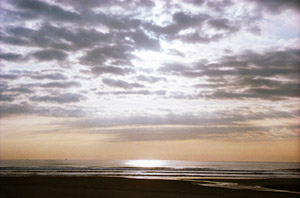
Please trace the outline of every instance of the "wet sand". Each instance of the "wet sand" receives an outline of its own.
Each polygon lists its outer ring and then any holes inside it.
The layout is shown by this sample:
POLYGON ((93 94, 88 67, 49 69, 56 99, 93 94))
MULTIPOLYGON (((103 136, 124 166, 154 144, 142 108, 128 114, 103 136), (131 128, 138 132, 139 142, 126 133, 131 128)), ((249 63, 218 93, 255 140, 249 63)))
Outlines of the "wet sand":
MULTIPOLYGON (((209 187, 192 184, 195 182, 184 181, 162 180, 126 179, 126 178, 94 177, 69 177, 34 176, 30 177, 0 177, 0 198, 9 198, 60 197, 81 197, 94 198, 92 197, 123 198, 141 198, 146 197, 153 198, 188 198, 201 197, 205 198, 230 197, 230 198, 241 197, 270 197, 272 198, 299 197, 300 195, 286 192, 279 192, 259 191, 244 189, 230 189, 215 187, 209 187)), ((226 180, 222 179, 221 181, 233 182, 245 185, 253 185, 253 184, 285 190, 299 191, 300 183, 300 179, 242 179, 244 180, 234 179, 226 180)), ((198 184, 200 182, 220 181, 220 180, 208 179, 198 180, 198 184)))

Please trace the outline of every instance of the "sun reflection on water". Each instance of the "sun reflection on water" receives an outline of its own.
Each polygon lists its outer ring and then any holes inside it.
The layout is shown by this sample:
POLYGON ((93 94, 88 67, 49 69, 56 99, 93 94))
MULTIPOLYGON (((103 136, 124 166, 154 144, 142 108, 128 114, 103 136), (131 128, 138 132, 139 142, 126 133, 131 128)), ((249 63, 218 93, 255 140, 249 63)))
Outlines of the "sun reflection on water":
POLYGON ((125 163, 125 164, 129 166, 138 167, 161 167, 165 165, 166 163, 165 161, 161 160, 130 160, 125 163))

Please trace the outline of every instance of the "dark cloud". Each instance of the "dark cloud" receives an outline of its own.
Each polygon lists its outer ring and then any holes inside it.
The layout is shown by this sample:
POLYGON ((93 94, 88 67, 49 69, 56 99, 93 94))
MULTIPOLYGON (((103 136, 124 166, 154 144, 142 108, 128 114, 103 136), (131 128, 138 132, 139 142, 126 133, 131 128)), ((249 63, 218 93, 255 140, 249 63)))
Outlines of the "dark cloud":
POLYGON ((193 27, 194 28, 200 28, 209 17, 209 15, 205 14, 199 14, 195 15, 190 13, 184 12, 177 12, 172 15, 172 23, 168 25, 164 26, 159 26, 154 24, 148 23, 144 23, 144 27, 153 32, 159 35, 163 34, 171 36, 171 35, 175 35, 180 31, 189 28, 193 27))
POLYGON ((172 62, 174 63, 167 63, 163 66, 158 69, 158 71, 160 71, 166 73, 171 73, 178 72, 180 73, 191 69, 187 66, 180 63, 172 62))
POLYGON ((35 83, 21 84, 9 87, 10 86, 5 86, 1 87, 0 92, 2 94, 2 98, 13 98, 14 99, 26 97, 27 98, 34 101, 55 101, 59 103, 67 103, 68 101, 73 102, 78 102, 81 100, 85 99, 85 97, 79 94, 68 94, 70 93, 51 96, 52 95, 41 96, 37 96, 35 93, 40 90, 48 92, 50 91, 46 89, 51 89, 55 90, 60 89, 68 89, 72 87, 79 87, 82 85, 78 82, 74 81, 63 81, 61 82, 57 82, 39 83, 35 83), (41 88, 39 89, 36 88, 41 88))
MULTIPOLYGON (((279 118, 297 118, 299 111, 282 111, 271 109, 260 111, 254 112, 253 110, 246 108, 242 108, 236 109, 234 108, 230 110, 215 110, 208 112, 200 112, 193 114, 186 113, 182 114, 177 114, 169 113, 165 115, 156 115, 158 114, 150 115, 134 115, 123 117, 117 117, 107 118, 109 117, 87 118, 82 120, 78 122, 69 122, 70 126, 80 127, 85 128, 94 128, 106 126, 111 127, 111 126, 142 125, 147 126, 158 125, 167 126, 165 125, 176 126, 180 125, 185 126, 196 126, 200 127, 209 126, 220 126, 224 125, 236 127, 242 122, 254 120, 281 119, 279 118)), ((108 92, 103 92, 104 95, 108 92)), ((101 94, 102 92, 98 93, 101 94)))
POLYGON ((135 44, 135 47, 148 50, 158 50, 160 49, 160 45, 159 40, 153 39, 146 35, 144 31, 140 30, 135 30, 137 31, 127 34, 127 35, 133 39, 135 44))
POLYGON ((81 94, 70 93, 66 93, 64 94, 56 95, 52 96, 54 95, 35 96, 33 96, 29 98, 31 101, 40 102, 48 102, 63 103, 61 104, 68 103, 72 103, 79 102, 86 99, 86 97, 85 96, 81 94))
POLYGON ((258 96, 262 96, 263 98, 270 97, 300 97, 300 84, 285 84, 287 85, 277 88, 252 88, 248 90, 246 90, 246 92, 253 93, 258 96))
MULTIPOLYGON (((7 9, 3 7, 2 9, 1 7, 1 11, 0 15, 2 15, 2 17, 7 19, 11 19, 15 21, 27 19, 25 20, 32 20, 37 18, 36 14, 35 14, 31 12, 18 10, 18 11, 13 10, 9 9, 7 9)), ((2 1, 5 2, 5 1, 6 0, 2 1)))
POLYGON ((278 80, 274 80, 266 78, 252 78, 246 77, 242 79, 237 83, 243 85, 248 85, 252 87, 266 87, 273 88, 278 87, 283 85, 288 86, 292 85, 293 87, 293 82, 292 84, 288 83, 283 83, 282 81, 278 80))
POLYGON ((44 2, 31 0, 18 0, 14 1, 7 1, 11 4, 20 9, 28 12, 31 16, 35 14, 38 17, 44 16, 43 17, 58 21, 77 21, 81 19, 81 16, 75 12, 65 10, 58 6, 54 5, 50 5, 44 2))
POLYGON ((2 84, 4 85, 0 86, 0 101, 5 102, 11 102, 17 100, 21 95, 21 97, 28 96, 28 94, 30 94, 34 93, 34 91, 26 87, 22 86, 18 86, 10 87, 6 84, 2 84))
POLYGON ((15 80, 21 78, 30 78, 34 80, 67 80, 68 78, 68 77, 61 73, 52 73, 54 72, 49 73, 48 71, 42 70, 38 72, 34 72, 23 70, 12 70, 11 69, 10 74, 0 74, 0 78, 6 80, 15 80))
MULTIPOLYGON (((184 12, 180 11, 182 12, 177 12, 172 15, 172 22, 166 25, 162 26, 157 25, 153 23, 143 23, 142 25, 145 29, 154 33, 159 37, 169 40, 173 40, 175 39, 191 43, 197 42, 202 43, 217 42, 222 39, 227 38, 234 33, 236 33, 243 29, 252 32, 256 33, 260 31, 258 24, 261 18, 257 16, 248 16, 248 15, 231 18, 229 16, 223 15, 216 17, 203 13, 193 14, 188 12, 184 12), (189 33, 183 33, 183 30, 186 30, 189 29, 189 33), (207 23, 208 27, 203 27, 206 25, 207 23), (215 31, 207 31, 213 29, 215 31)), ((223 0, 225 1, 208 1, 207 4, 209 8, 212 8, 221 12, 228 6, 233 5, 232 1, 223 0)), ((195 2, 188 2, 191 3, 197 3, 195 2)))
POLYGON ((203 14, 195 15, 190 14, 190 13, 181 12, 177 12, 172 16, 173 18, 173 20, 178 27, 182 27, 179 29, 186 29, 186 28, 201 24, 208 16, 203 14))
POLYGON ((129 83, 125 81, 121 80, 117 80, 106 78, 101 81, 106 85, 113 87, 116 87, 125 89, 140 88, 144 87, 144 85, 137 83, 129 83))
POLYGON ((210 95, 207 95, 203 94, 199 96, 204 97, 212 99, 239 99, 256 98, 268 100, 281 100, 285 99, 289 97, 300 97, 300 84, 292 84, 290 89, 286 89, 289 84, 283 86, 275 88, 249 88, 245 90, 227 91, 222 90, 218 90, 214 92, 210 95))
POLYGON ((23 94, 33 93, 34 91, 28 88, 24 87, 19 87, 15 88, 11 88, 4 91, 9 92, 15 92, 23 94))
POLYGON ((22 59, 22 55, 14 53, 0 53, 0 59, 8 61, 17 61, 21 59, 22 59))
POLYGON ((202 5, 207 1, 205 0, 187 0, 184 2, 192 4, 197 6, 202 5))
POLYGON ((6 32, 1 39, 2 39, 2 42, 7 44, 21 46, 37 46, 43 48, 52 48, 60 50, 69 50, 73 48, 67 43, 60 38, 58 37, 53 37, 50 33, 45 27, 41 27, 40 29, 36 30, 28 28, 20 27, 10 27, 10 26, 5 29, 6 32))
POLYGON ((147 90, 135 90, 131 91, 132 90, 128 91, 118 91, 102 92, 104 91, 97 92, 97 94, 102 95, 157 95, 161 96, 166 94, 166 91, 164 90, 151 91, 147 90))
POLYGON ((107 61, 120 61, 125 64, 130 65, 131 65, 130 59, 134 56, 131 55, 130 47, 128 46, 103 46, 105 47, 101 47, 90 50, 81 58, 81 62, 85 64, 96 65, 102 65, 107 61))
MULTIPOLYGON (((84 48, 94 48, 96 54, 100 50, 104 54, 106 49, 99 49, 100 43, 102 48, 106 43, 109 47, 116 46, 125 45, 120 47, 127 56, 135 49, 160 50, 160 42, 159 38, 178 39, 187 42, 199 42, 203 43, 216 42, 227 36, 219 33, 215 34, 208 34, 202 29, 202 25, 207 22, 217 29, 222 29, 227 31, 228 34, 239 30, 240 24, 235 20, 232 21, 227 18, 212 18, 209 14, 201 13, 194 14, 190 12, 178 11, 172 14, 172 23, 162 26, 157 25, 153 22, 146 22, 131 16, 119 14, 114 14, 102 11, 95 12, 90 9, 97 7, 112 7, 119 6, 123 9, 145 7, 149 8, 155 5, 154 2, 146 0, 136 1, 97 1, 91 0, 84 3, 71 0, 69 1, 47 3, 47 2, 28 0, 19 0, 17 1, 7 1, 17 10, 10 10, 6 12, 17 12, 13 15, 20 15, 25 12, 30 18, 20 18, 20 20, 27 20, 35 18, 38 19, 47 19, 47 23, 42 23, 38 28, 32 29, 19 26, 9 26, 5 27, 1 37, 3 42, 8 44, 26 46, 38 46, 42 48, 50 48, 54 50, 63 50, 67 51, 76 50, 81 50, 84 48), (95 26, 104 26, 108 28, 108 33, 103 33, 94 29, 95 26), (177 35, 182 30, 188 29, 191 28, 196 31, 187 35, 177 35), (73 6, 75 10, 64 9, 64 5, 73 6), (69 28, 67 24, 72 24, 74 28, 69 28), (125 39, 130 37, 131 41, 125 39)), ((212 8, 217 9, 231 5, 230 1, 208 1, 207 5, 212 8)), ((90 49, 89 53, 81 60, 86 64, 97 64, 93 60, 93 53, 90 49)), ((131 64, 129 60, 134 57, 129 57, 121 61, 131 64)), ((190 1, 187 3, 202 4, 202 1, 190 1)), ((50 59, 63 59, 64 55, 60 56, 56 54, 55 58, 50 59)), ((104 58, 101 54, 96 62, 103 60, 104 58)), ((255 27, 251 26, 250 31, 254 31, 255 27)), ((105 60, 109 59, 106 54, 105 60)), ((111 52, 119 54, 122 52, 111 52)))
POLYGON ((15 96, 14 94, 2 94, 2 92, 0 92, 0 101, 5 102, 10 102, 14 101, 16 97, 15 96))
POLYGON ((216 1, 212 0, 208 0, 207 2, 207 6, 216 10, 217 11, 221 11, 228 7, 229 6, 233 5, 233 2, 230 0, 222 0, 216 1))
POLYGON ((74 122, 69 122, 68 126, 70 127, 86 129, 97 132, 111 134, 114 141, 143 141, 170 140, 195 139, 219 139, 217 138, 226 139, 230 136, 240 138, 242 138, 244 134, 249 141, 249 137, 255 137, 276 138, 296 137, 299 126, 293 124, 281 126, 280 125, 268 126, 255 126, 246 123, 240 124, 242 122, 253 120, 259 120, 285 118, 297 118, 298 113, 294 112, 270 110, 261 112, 254 112, 247 108, 237 111, 234 109, 227 111, 223 111, 203 112, 199 114, 169 114, 164 116, 154 115, 139 115, 119 118, 107 118, 85 119, 74 122), (289 133, 270 133, 272 132, 282 130, 289 131, 289 133), (118 126, 118 129, 111 130, 105 127, 118 126))
POLYGON ((44 50, 38 51, 33 54, 33 57, 40 61, 47 61, 56 60, 61 61, 66 59, 67 58, 67 54, 64 52, 60 50, 52 50, 48 49, 50 50, 44 50))
POLYGON ((107 74, 124 75, 132 73, 136 73, 135 72, 132 68, 123 68, 111 66, 99 66, 97 67, 92 67, 91 69, 92 73, 96 75, 103 74, 107 73, 107 74))
POLYGON ((299 57, 299 53, 300 53, 299 49, 285 49, 287 50, 276 51, 278 50, 268 51, 267 51, 263 53, 258 53, 253 51, 247 50, 240 54, 236 55, 225 56, 220 59, 219 61, 220 63, 215 65, 218 66, 226 66, 235 68, 240 67, 250 67, 251 65, 265 68, 267 67, 282 68, 280 69, 287 68, 296 68, 299 64, 300 62, 299 57))
POLYGON ((194 87, 203 88, 214 88, 214 91, 210 93, 200 93, 199 95, 195 95, 190 99, 195 99, 203 97, 210 99, 237 99, 235 100, 244 99, 254 99, 275 100, 273 101, 296 97, 300 97, 300 84, 295 82, 288 82, 282 81, 278 79, 277 80, 263 79, 259 78, 257 79, 253 79, 246 77, 248 78, 241 78, 236 81, 225 82, 221 83, 202 84, 198 84, 194 87))
POLYGON ((297 0, 290 0, 286 1, 278 0, 269 0, 265 1, 257 0, 247 0, 245 1, 252 2, 253 2, 257 4, 257 8, 260 9, 264 9, 269 12, 272 13, 276 14, 288 9, 299 11, 300 9, 300 2, 297 0))
POLYGON ((2 79, 13 80, 17 79, 21 76, 18 75, 12 74, 0 74, 0 78, 2 79))
POLYGON ((9 104, 7 105, 2 105, 1 109, 0 110, 0 117, 6 117, 12 115, 17 115, 28 114, 32 113, 32 106, 31 106, 27 104, 9 104))
POLYGON ((185 42, 190 43, 205 43, 216 42, 225 36, 222 34, 206 35, 202 35, 198 33, 193 33, 191 34, 187 34, 183 36, 179 37, 185 42))
MULTIPOLYGON (((246 140, 269 139, 276 140, 284 138, 297 138, 297 132, 298 130, 297 125, 291 125, 287 126, 276 126, 270 127, 248 126, 231 127, 229 126, 216 127, 212 126, 200 127, 181 127, 177 128, 173 127, 146 127, 132 128, 128 129, 124 128, 114 131, 114 135, 111 136, 111 141, 156 141, 179 140, 206 139, 221 140, 228 139, 229 136, 231 136, 232 140, 246 140), (282 131, 289 131, 289 133, 278 133, 282 131), (236 136, 237 133, 240 136, 236 136), (275 130, 277 133, 274 133, 275 130)), ((102 132, 108 133, 111 131, 103 129, 102 132)))
POLYGON ((70 29, 62 27, 56 27, 52 25, 48 24, 44 24, 39 31, 39 32, 43 34, 40 36, 44 37, 53 38, 52 40, 62 40, 66 42, 73 44, 71 45, 71 49, 75 50, 76 49, 80 49, 95 46, 96 44, 103 43, 107 43, 111 41, 112 37, 112 36, 108 34, 102 33, 94 29, 90 29, 76 28, 70 29))
POLYGON ((50 88, 66 88, 75 87, 79 87, 82 85, 78 82, 74 81, 67 81, 63 82, 51 82, 39 85, 41 86, 39 87, 50 88))
POLYGON ((81 117, 85 115, 87 113, 82 110, 82 108, 74 107, 59 107, 53 106, 49 107, 42 107, 35 104, 36 105, 31 105, 27 103, 16 104, 12 103, 13 104, 2 104, 0 110, 0 118, 12 116, 29 115, 51 116, 58 117, 81 117))
POLYGON ((225 18, 216 18, 218 19, 213 19, 208 21, 208 24, 212 27, 218 30, 225 30, 230 32, 234 32, 239 30, 240 27, 236 24, 235 24, 229 20, 225 18))
MULTIPOLYGON (((239 137, 244 134, 249 137, 270 134, 275 130, 286 130, 291 132, 285 136, 294 137, 295 126, 282 126, 262 127, 250 125, 248 121, 275 118, 299 118, 299 113, 291 112, 294 103, 288 103, 299 99, 299 49, 272 50, 261 52, 247 50, 234 54, 235 49, 245 49, 241 45, 225 51, 227 55, 213 57, 190 64, 177 62, 167 63, 162 66, 153 64, 153 68, 135 67, 138 60, 142 62, 144 57, 139 58, 139 52, 152 51, 171 54, 164 61, 170 58, 188 61, 189 57, 197 58, 197 54, 205 55, 208 44, 227 39, 232 40, 236 34, 240 39, 246 31, 256 34, 258 40, 263 40, 263 34, 259 34, 270 21, 265 21, 264 14, 279 13, 288 9, 299 11, 299 2, 278 0, 242 2, 226 0, 195 0, 162 2, 163 10, 151 11, 157 1, 143 0, 91 0, 79 1, 75 0, 53 1, 16 0, 12 1, 3 0, 0 13, 1 23, 0 32, 1 50, 0 57, 3 62, 1 72, 0 98, 1 102, 0 116, 30 115, 64 117, 80 117, 75 123, 59 123, 61 127, 77 127, 96 131, 98 126, 103 133, 109 132, 113 140, 124 141, 178 140, 187 139, 239 137), (103 99, 104 117, 99 119, 101 106, 86 108, 78 105, 88 98, 84 95, 89 93, 98 94, 105 99, 124 98, 136 100, 151 97, 155 105, 140 109, 133 109, 133 112, 143 112, 135 116, 128 116, 120 103, 119 113, 125 117, 111 117, 111 109, 103 99), (186 102, 179 99, 188 100, 217 100, 216 104, 226 99, 238 100, 237 107, 234 103, 224 111, 198 111, 190 104, 180 105, 186 102), (157 103, 165 108, 171 114, 165 115, 156 108, 157 103), (237 12, 226 9, 235 4, 241 8, 237 12), (194 114, 179 114, 177 110, 198 112, 194 114), (122 126, 112 132, 105 126, 122 126), (201 6, 202 13, 193 9, 188 10, 189 6, 196 8, 201 6), (257 105, 244 110, 241 106, 251 104, 257 105), (199 51, 192 54, 181 52, 195 50, 198 46, 199 51), (182 42, 184 48, 169 49, 174 45, 180 46, 182 42), (185 44, 194 46, 187 50, 185 44), (287 111, 275 111, 287 107, 287 111), (252 9, 255 3, 259 9, 252 9), (46 61, 54 61, 48 66, 46 61), (266 110, 271 105, 274 109, 266 110), (127 125, 140 126, 131 128, 127 125), (152 111, 155 115, 146 114, 152 111), (43 68, 38 64, 42 62, 43 68)), ((164 56, 157 57, 153 56, 153 63, 160 62, 164 56)), ((203 109, 216 108, 209 105, 211 101, 204 105, 203 109)), ((225 53, 222 48, 219 53, 225 53)))
POLYGON ((56 50, 64 50, 68 51, 72 50, 79 50, 85 48, 94 46, 101 43, 106 43, 111 41, 111 35, 102 33, 94 29, 74 28, 70 29, 63 26, 55 26, 48 23, 44 23, 40 28, 35 30, 28 28, 16 26, 10 26, 5 29, 6 33, 7 34, 3 35, 2 42, 8 43, 14 45, 32 46, 36 46, 44 48, 52 48, 56 50))
POLYGON ((5 35, 4 34, 0 34, 0 41, 3 43, 12 45, 23 46, 28 46, 31 44, 28 41, 17 37, 5 35))
POLYGON ((224 70, 220 69, 209 69, 201 71, 186 71, 182 72, 182 75, 186 77, 190 77, 192 78, 204 76, 212 77, 225 76, 234 76, 238 77, 247 76, 268 77, 279 75, 281 76, 286 75, 298 74, 298 69, 287 69, 267 68, 263 69, 265 68, 245 69, 240 68, 236 69, 228 69, 224 70))
POLYGON ((172 73, 176 72, 188 77, 209 76, 220 76, 224 75, 243 76, 253 76, 260 77, 258 76, 269 77, 279 75, 299 74, 300 56, 299 58, 300 51, 297 49, 288 49, 284 51, 268 51, 262 54, 256 53, 252 51, 246 51, 238 55, 225 56, 220 59, 214 63, 206 63, 200 62, 193 65, 184 65, 177 63, 169 63, 160 68, 159 71, 167 72, 172 73))
POLYGON ((210 90, 210 93, 203 93, 191 95, 179 94, 172 95, 171 97, 179 99, 197 99, 202 97, 212 99, 234 99, 257 98, 269 100, 279 100, 286 99, 290 97, 299 97, 300 84, 296 81, 291 81, 290 78, 299 77, 300 54, 298 49, 286 49, 288 50, 276 51, 267 51, 261 54, 250 51, 246 51, 238 55, 231 55, 225 56, 218 60, 217 62, 211 63, 205 61, 188 65, 184 65, 177 63, 169 63, 160 68, 159 71, 170 74, 183 76, 189 78, 207 77, 213 83, 207 84, 199 84, 194 87, 202 88, 214 88, 214 90, 210 90), (218 79, 218 83, 215 82, 217 77, 218 79))
POLYGON ((96 8, 100 7, 104 8, 108 8, 112 7, 117 6, 125 8, 129 8, 134 9, 142 7, 148 8, 148 9, 153 7, 155 4, 153 1, 149 0, 129 0, 125 1, 117 0, 100 0, 102 1, 96 0, 87 0, 84 2, 79 1, 75 0, 66 0, 62 2, 61 3, 73 6, 76 8, 80 9, 85 8, 85 9, 90 8, 96 8))
POLYGON ((142 81, 151 83, 155 83, 159 81, 166 81, 166 78, 160 77, 150 76, 140 75, 136 77, 139 81, 142 81))
POLYGON ((77 8, 92 8, 103 7, 107 7, 112 6, 113 2, 114 3, 118 1, 110 0, 100 0, 102 1, 96 0, 86 0, 85 2, 74 0, 66 0, 62 2, 64 4, 73 6, 77 8))
POLYGON ((35 73, 29 76, 29 77, 36 80, 42 80, 46 79, 53 80, 66 80, 69 78, 64 75, 65 74, 57 73, 43 74, 39 73, 35 73))

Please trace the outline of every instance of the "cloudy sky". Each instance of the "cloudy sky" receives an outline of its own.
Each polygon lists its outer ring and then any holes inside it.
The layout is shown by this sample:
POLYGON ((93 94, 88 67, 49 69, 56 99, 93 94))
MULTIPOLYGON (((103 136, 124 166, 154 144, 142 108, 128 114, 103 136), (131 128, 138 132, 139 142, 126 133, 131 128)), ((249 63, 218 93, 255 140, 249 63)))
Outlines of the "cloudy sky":
POLYGON ((183 1, 125 0, 66 0, 62 1, 2 0, 0 16, 0 73, 1 159, 169 159, 212 160, 299 161, 299 80, 300 6, 298 0, 283 1, 279 0, 260 1, 256 0, 187 0, 183 1))

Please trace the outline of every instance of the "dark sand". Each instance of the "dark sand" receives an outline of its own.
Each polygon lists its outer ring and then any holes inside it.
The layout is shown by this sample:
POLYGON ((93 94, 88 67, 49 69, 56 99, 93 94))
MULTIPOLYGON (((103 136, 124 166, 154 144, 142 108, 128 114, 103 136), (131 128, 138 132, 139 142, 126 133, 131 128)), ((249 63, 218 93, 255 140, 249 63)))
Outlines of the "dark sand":
MULTIPOLYGON (((201 197, 206 198, 228 197, 233 198, 237 197, 242 198, 253 197, 257 198, 262 197, 280 198, 291 197, 295 197, 300 198, 299 194, 286 193, 282 192, 268 192, 262 191, 229 189, 213 187, 206 187, 192 184, 192 182, 185 181, 159 180, 150 180, 101 177, 61 177, 39 176, 35 176, 31 177, 0 177, 0 198, 13 198, 56 197, 87 197, 85 198, 102 197, 113 198, 117 197, 128 198, 132 197, 141 198, 147 197, 152 198, 188 198, 201 197)), ((253 185, 253 184, 280 189, 299 191, 300 179, 251 179, 246 180, 232 179, 230 180, 221 180, 223 181, 239 183, 243 183, 243 185, 253 185)), ((199 180, 203 182, 208 181, 221 181, 211 179, 209 180, 199 180)))

